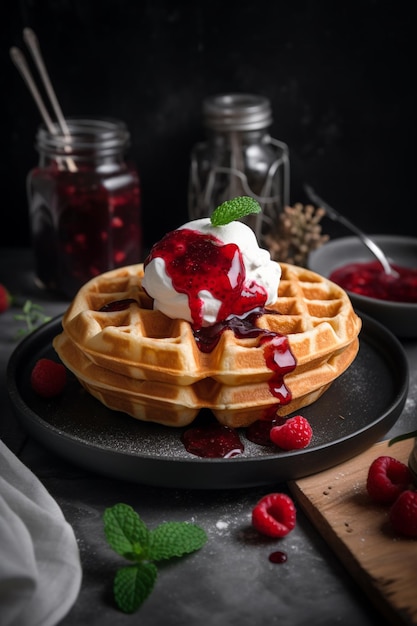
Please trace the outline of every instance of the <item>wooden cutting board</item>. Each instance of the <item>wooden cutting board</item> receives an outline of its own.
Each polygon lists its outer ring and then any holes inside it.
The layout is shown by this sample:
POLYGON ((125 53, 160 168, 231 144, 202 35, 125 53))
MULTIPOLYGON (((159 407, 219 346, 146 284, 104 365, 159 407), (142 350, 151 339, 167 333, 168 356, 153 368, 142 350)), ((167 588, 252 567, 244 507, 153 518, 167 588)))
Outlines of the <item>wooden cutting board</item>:
POLYGON ((394 534, 389 524, 388 507, 372 504, 366 492, 366 480, 369 466, 376 457, 386 454, 407 463, 414 440, 405 440, 388 447, 388 442, 379 443, 352 459, 326 471, 288 483, 294 498, 375 605, 395 625, 417 625, 417 539, 402 538, 394 534))

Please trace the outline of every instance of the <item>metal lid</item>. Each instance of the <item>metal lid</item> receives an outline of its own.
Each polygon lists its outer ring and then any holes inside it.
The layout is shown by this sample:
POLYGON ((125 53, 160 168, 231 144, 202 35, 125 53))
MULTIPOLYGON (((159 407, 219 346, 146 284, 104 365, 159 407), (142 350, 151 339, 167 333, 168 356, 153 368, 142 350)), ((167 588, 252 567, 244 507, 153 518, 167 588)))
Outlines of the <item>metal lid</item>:
POLYGON ((249 94, 223 94, 210 97, 204 100, 203 105, 203 116, 206 126, 214 130, 222 131, 239 130, 255 130, 267 127, 272 123, 272 114, 270 102, 268 98, 261 96, 249 94))

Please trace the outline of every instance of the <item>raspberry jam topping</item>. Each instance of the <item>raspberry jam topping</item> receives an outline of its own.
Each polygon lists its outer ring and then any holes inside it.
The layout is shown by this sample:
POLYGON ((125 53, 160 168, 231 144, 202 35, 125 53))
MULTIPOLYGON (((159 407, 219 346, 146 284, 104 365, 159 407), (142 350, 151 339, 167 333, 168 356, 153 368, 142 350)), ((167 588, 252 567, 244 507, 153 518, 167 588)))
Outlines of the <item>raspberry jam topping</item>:
POLYGON ((223 321, 231 315, 240 316, 260 306, 264 305, 267 299, 266 289, 255 283, 245 284, 245 268, 241 252, 236 244, 223 244, 221 240, 209 234, 205 235, 191 229, 181 229, 170 232, 154 245, 145 263, 145 267, 152 259, 159 257, 164 260, 167 273, 171 279, 175 290, 188 296, 189 303, 194 329, 202 328, 202 300, 198 293, 204 290, 210 292, 213 298, 221 302, 216 321, 223 321))
POLYGON ((131 304, 138 304, 137 300, 129 298, 110 302, 102 306, 99 310, 99 312, 113 312, 127 310, 131 304))
POLYGON ((276 336, 258 327, 255 324, 257 318, 266 313, 275 314, 275 311, 269 311, 263 308, 257 308, 249 313, 241 317, 234 316, 210 326, 194 329, 194 336, 199 349, 203 352, 207 353, 212 351, 218 343, 223 332, 228 329, 232 330, 235 336, 239 338, 251 338, 267 336, 276 336))
POLYGON ((417 269, 406 268, 394 264, 392 267, 398 275, 396 276, 386 274, 378 261, 373 261, 364 263, 354 263, 346 265, 335 270, 330 274, 329 278, 346 290, 355 293, 372 298, 396 302, 411 303, 417 303, 417 269))

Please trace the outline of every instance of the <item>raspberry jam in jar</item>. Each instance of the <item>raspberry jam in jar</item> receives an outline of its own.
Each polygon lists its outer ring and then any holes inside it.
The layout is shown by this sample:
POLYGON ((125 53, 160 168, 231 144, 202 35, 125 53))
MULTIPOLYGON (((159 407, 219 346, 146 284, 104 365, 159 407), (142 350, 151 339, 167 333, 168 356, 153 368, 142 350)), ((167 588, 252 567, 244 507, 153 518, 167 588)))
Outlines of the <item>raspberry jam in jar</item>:
POLYGON ((56 134, 52 134, 42 126, 37 133, 36 147, 39 153, 39 165, 29 173, 27 182, 30 219, 37 281, 44 287, 71 299, 85 282, 104 271, 139 262, 142 254, 142 237, 140 215, 141 202, 139 179, 136 169, 125 161, 125 154, 129 145, 130 135, 124 123, 116 120, 100 119, 67 119, 69 134, 65 136, 56 126, 56 134))

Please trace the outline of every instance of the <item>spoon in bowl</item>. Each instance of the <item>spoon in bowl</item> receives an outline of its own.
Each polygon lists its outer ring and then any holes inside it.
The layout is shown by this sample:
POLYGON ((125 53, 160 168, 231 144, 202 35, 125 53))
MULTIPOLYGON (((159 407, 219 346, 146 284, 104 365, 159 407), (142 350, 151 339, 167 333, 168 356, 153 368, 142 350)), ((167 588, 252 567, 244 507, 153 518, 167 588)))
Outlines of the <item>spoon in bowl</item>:
POLYGON ((324 209, 328 217, 341 223, 358 236, 364 245, 368 248, 381 264, 385 273, 390 276, 395 277, 397 276, 397 272, 391 267, 390 263, 382 249, 368 236, 349 220, 338 212, 317 195, 310 185, 304 185, 304 189, 309 199, 317 205, 324 209))

